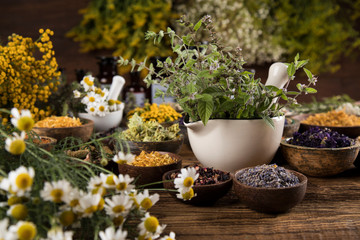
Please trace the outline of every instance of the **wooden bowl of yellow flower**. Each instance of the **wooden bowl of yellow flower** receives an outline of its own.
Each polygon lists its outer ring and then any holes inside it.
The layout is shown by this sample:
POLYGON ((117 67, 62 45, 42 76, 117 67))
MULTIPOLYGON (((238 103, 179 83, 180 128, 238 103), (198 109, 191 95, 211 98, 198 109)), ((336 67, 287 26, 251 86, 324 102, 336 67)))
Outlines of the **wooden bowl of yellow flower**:
POLYGON ((66 117, 60 117, 52 116, 38 122, 34 126, 33 131, 40 136, 45 136, 57 139, 59 141, 67 137, 79 138, 84 142, 89 140, 93 132, 94 127, 94 123, 92 120, 66 117))

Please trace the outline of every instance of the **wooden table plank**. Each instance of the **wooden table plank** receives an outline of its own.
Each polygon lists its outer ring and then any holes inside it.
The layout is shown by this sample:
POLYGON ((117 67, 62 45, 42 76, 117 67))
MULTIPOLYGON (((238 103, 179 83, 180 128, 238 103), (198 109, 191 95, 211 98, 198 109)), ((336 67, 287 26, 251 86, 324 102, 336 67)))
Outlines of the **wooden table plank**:
MULTIPOLYGON (((308 188, 304 200, 298 205, 285 214, 269 214, 259 213, 248 208, 238 200, 232 190, 212 206, 196 206, 185 204, 166 193, 160 191, 160 201, 151 209, 151 213, 158 217, 161 224, 167 224, 166 232, 174 231, 177 239, 197 240, 208 239, 329 239, 360 239, 360 170, 354 168, 335 177, 323 178, 308 177, 308 188)), ((198 162, 188 146, 184 145, 180 153, 183 158, 183 166, 198 162)))

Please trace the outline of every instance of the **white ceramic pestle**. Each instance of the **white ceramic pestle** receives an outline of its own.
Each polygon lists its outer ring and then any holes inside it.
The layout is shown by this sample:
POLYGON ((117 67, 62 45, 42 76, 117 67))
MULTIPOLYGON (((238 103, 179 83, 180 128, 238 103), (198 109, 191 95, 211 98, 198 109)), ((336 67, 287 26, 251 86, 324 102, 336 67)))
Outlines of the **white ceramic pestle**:
POLYGON ((284 63, 276 62, 278 63, 274 63, 270 66, 269 71, 268 77, 266 82, 265 85, 271 85, 276 87, 280 89, 281 88, 283 88, 285 84, 289 81, 289 78, 287 72, 287 67, 284 63))
POLYGON ((117 100, 120 93, 125 83, 125 79, 122 77, 118 75, 117 75, 113 77, 112 82, 107 99, 108 100, 112 99, 117 100))

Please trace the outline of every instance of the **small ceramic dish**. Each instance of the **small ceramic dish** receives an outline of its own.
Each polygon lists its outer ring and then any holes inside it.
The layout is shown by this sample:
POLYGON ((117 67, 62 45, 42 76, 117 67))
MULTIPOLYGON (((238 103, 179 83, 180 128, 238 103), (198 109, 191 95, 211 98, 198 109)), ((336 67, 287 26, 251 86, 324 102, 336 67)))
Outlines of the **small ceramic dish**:
POLYGON ((286 137, 292 137, 294 132, 297 132, 299 129, 300 125, 300 121, 296 119, 291 119, 293 118, 286 117, 284 128, 283 135, 281 136, 286 137))
POLYGON ((130 152, 137 155, 142 151, 150 152, 153 151, 160 151, 169 152, 177 154, 180 152, 182 145, 184 141, 184 136, 183 134, 179 134, 179 135, 176 139, 172 140, 156 142, 142 142, 128 141, 124 141, 123 145, 125 149, 129 148, 130 152))
POLYGON ((291 187, 276 188, 260 187, 253 187, 240 182, 241 181, 237 180, 241 170, 244 170, 240 168, 233 176, 234 192, 238 197, 240 201, 250 208, 254 210, 259 212, 270 213, 281 213, 286 212, 298 204, 302 201, 305 195, 307 187, 307 177, 302 174, 292 170, 286 170, 294 174, 298 177, 300 182, 296 185, 291 187))
MULTIPOLYGON (((176 194, 179 192, 172 191, 168 191, 169 194, 180 201, 187 204, 198 205, 206 205, 204 206, 213 205, 217 201, 228 193, 232 186, 232 180, 231 175, 228 180, 221 182, 213 184, 205 185, 193 185, 193 189, 196 196, 190 200, 185 201, 177 198, 176 194)), ((171 179, 171 174, 175 173, 180 172, 180 169, 176 170, 173 170, 165 173, 162 178, 164 189, 175 190, 174 183, 173 181, 167 181, 171 179)))
POLYGON ((86 119, 80 119, 82 123, 82 126, 72 127, 50 128, 36 127, 33 128, 33 131, 40 136, 45 136, 54 138, 58 141, 59 141, 67 137, 74 137, 79 138, 84 142, 88 141, 90 139, 92 132, 93 134, 94 123, 92 120, 86 119))
POLYGON ((358 141, 353 145, 348 147, 338 148, 314 148, 295 145, 289 143, 290 139, 283 139, 280 145, 281 151, 285 159, 289 164, 292 167, 296 170, 307 175, 317 177, 321 177, 332 176, 340 173, 352 167, 355 160, 359 152, 359 148, 360 146, 358 141))
MULTIPOLYGON (((127 174, 131 177, 135 178, 137 187, 138 186, 162 181, 162 178, 163 174, 167 172, 172 170, 181 169, 182 164, 182 160, 180 156, 176 154, 168 152, 158 152, 162 154, 167 154, 172 158, 176 159, 175 163, 160 166, 146 167, 136 166, 128 164, 120 164, 118 165, 119 173, 122 174, 127 174)), ((151 188, 161 186, 161 183, 160 183, 156 185, 150 185, 149 187, 151 188)))

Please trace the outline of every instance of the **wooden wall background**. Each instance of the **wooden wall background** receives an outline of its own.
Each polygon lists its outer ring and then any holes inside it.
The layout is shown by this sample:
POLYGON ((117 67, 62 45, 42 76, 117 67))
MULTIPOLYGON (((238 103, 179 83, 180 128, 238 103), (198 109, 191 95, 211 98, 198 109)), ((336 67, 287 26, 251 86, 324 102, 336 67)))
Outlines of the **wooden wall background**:
MULTIPOLYGON (((79 52, 79 44, 65 37, 65 33, 80 22, 82 16, 77 12, 88 5, 89 0, 0 0, 0 43, 7 43, 7 36, 13 33, 17 33, 21 35, 31 37, 34 39, 38 37, 38 30, 41 28, 49 28, 55 32, 52 38, 56 57, 60 67, 64 69, 68 81, 76 80, 75 69, 85 69, 91 71, 94 75, 98 75, 98 67, 96 57, 109 53, 105 51, 100 51, 88 53, 83 53, 79 52)), ((316 87, 318 90, 317 99, 345 93, 356 100, 360 100, 360 77, 359 73, 360 67, 360 56, 356 59, 352 59, 344 58, 341 62, 342 66, 341 70, 335 73, 323 73, 319 76, 319 80, 316 87)), ((256 76, 266 80, 268 65, 264 66, 252 66, 256 71, 256 76)), ((310 101, 310 96, 306 96, 298 100, 301 101, 310 101)))

